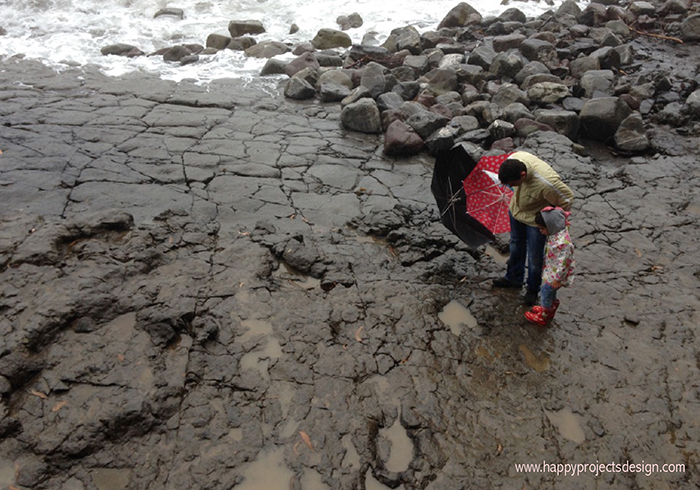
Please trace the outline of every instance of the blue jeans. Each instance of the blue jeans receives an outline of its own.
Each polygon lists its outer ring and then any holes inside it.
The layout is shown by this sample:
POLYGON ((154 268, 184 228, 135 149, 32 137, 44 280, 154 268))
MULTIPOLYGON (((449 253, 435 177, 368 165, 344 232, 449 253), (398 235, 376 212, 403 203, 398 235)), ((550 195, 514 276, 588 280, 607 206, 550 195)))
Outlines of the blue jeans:
POLYGON ((544 308, 552 308, 556 299, 557 294, 557 290, 550 285, 546 283, 541 286, 541 306, 544 308))
POLYGON ((526 263, 528 271, 526 286, 528 290, 538 292, 542 281, 542 273, 544 258, 544 250, 547 237, 540 232, 539 228, 526 225, 518 221, 509 213, 511 230, 509 247, 510 253, 505 278, 514 283, 522 284, 524 280, 526 263))

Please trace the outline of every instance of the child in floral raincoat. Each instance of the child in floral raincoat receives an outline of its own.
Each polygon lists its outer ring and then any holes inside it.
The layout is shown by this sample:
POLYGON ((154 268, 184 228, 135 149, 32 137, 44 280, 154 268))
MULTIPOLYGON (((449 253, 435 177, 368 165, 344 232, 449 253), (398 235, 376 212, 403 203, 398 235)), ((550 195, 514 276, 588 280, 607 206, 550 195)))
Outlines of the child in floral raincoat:
POLYGON ((526 320, 541 326, 547 325, 553 318, 561 301, 556 298, 558 288, 566 286, 572 283, 575 265, 574 256, 574 246, 570 237, 568 217, 570 213, 560 208, 549 206, 537 213, 535 221, 541 233, 548 236, 545 251, 544 264, 542 276, 541 299, 541 306, 535 306, 525 314, 526 320))

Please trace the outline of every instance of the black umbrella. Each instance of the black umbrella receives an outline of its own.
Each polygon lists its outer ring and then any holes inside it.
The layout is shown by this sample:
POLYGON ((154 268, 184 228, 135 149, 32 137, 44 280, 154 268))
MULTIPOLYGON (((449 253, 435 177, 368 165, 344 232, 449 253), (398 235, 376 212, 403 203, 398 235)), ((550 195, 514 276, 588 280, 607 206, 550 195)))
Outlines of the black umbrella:
POLYGON ((447 151, 439 153, 436 158, 431 186, 431 190, 436 200, 440 213, 442 223, 468 246, 473 249, 492 241, 494 237, 493 233, 478 221, 467 213, 466 196, 463 186, 463 181, 478 164, 469 154, 463 143, 459 143, 447 151))

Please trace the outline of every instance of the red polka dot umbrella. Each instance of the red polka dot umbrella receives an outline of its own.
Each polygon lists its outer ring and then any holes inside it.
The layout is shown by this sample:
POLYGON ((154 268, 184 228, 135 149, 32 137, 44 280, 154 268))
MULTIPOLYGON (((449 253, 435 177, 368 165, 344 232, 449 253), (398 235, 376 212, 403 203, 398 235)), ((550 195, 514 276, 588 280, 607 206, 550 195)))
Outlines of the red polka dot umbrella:
POLYGON ((494 232, 486 225, 492 222, 487 216, 491 211, 486 195, 495 192, 505 192, 504 189, 490 189, 493 180, 487 181, 481 179, 489 176, 486 172, 497 172, 501 161, 505 160, 506 156, 484 159, 477 161, 472 157, 469 145, 460 143, 450 149, 437 155, 431 183, 431 188, 440 212, 440 219, 443 225, 458 237, 469 247, 474 249, 495 239, 494 232), (474 174, 472 178, 481 182, 478 188, 468 178, 474 174), (465 191, 464 181, 469 184, 469 197, 465 191), (473 210, 476 216, 467 213, 469 205, 473 210))
POLYGON ((510 221, 508 211, 509 203, 514 192, 499 182, 498 173, 500 166, 512 153, 502 155, 482 157, 476 166, 463 181, 463 185, 466 197, 466 212, 478 221, 494 234, 510 232, 510 221))

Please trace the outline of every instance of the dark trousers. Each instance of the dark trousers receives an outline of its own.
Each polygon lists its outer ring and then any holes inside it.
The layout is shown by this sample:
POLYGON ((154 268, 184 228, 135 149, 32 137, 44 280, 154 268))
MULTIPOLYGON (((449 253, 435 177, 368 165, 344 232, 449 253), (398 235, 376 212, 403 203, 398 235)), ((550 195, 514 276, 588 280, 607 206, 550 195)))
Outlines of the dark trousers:
POLYGON ((542 280, 542 273, 544 258, 544 250, 547 237, 540 232, 539 228, 526 225, 510 216, 510 241, 509 245, 510 255, 507 264, 507 271, 505 277, 512 282, 522 284, 525 277, 525 269, 526 263, 528 272, 526 286, 528 290, 539 291, 542 280))

